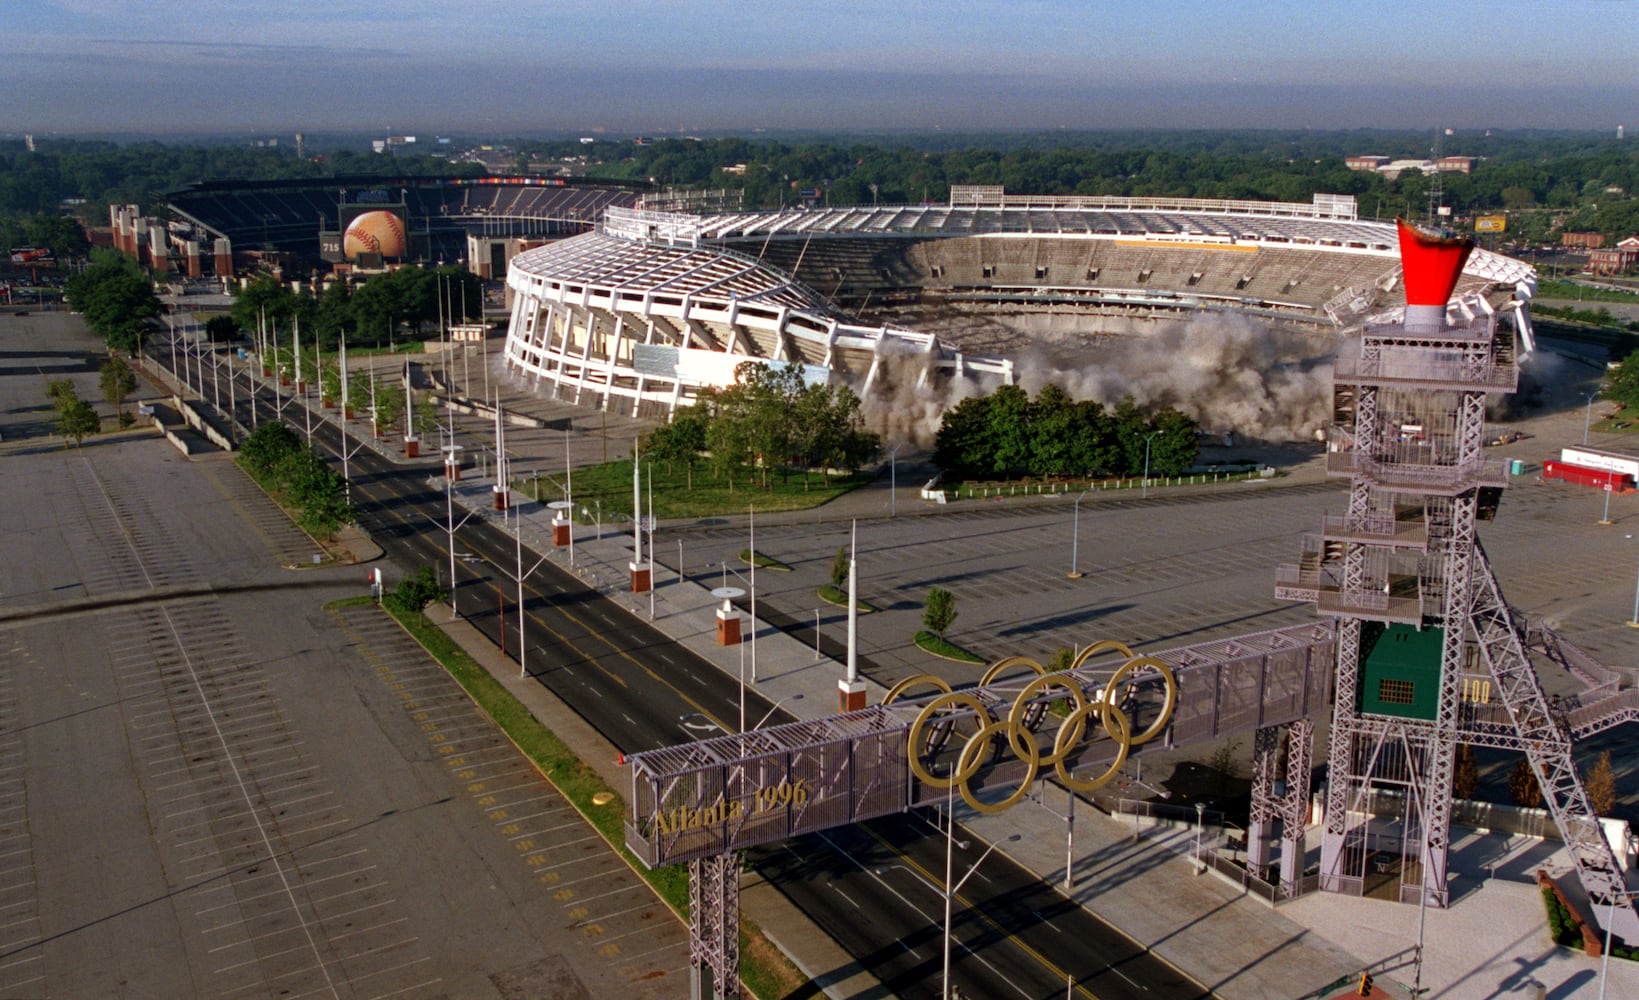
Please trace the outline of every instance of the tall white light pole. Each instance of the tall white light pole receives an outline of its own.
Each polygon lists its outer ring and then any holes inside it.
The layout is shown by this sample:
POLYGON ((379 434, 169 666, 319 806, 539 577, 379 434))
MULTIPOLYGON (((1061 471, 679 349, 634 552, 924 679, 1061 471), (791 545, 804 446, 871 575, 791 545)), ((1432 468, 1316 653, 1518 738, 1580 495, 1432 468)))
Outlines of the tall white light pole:
MULTIPOLYGON (((1634 603, 1634 611, 1632 616, 1626 624, 1630 627, 1639 628, 1639 578, 1636 578, 1636 585, 1634 603)), ((1632 538, 1631 535, 1626 537, 1632 538)))
POLYGON ((1596 395, 1595 391, 1587 394, 1587 402, 1585 414, 1585 421, 1583 443, 1584 446, 1588 445, 1591 422, 1591 405, 1596 395))
POLYGON ((953 790, 956 783, 952 780, 947 796, 947 861, 945 877, 945 903, 942 982, 941 987, 941 1000, 951 1000, 950 972, 952 943, 952 901, 954 897, 978 869, 984 860, 1003 842, 1016 842, 1022 839, 1022 834, 1013 834, 1003 841, 990 844, 959 881, 953 887, 951 883, 954 818, 950 808, 953 803, 953 790))
POLYGON ((1091 491, 1090 487, 1075 498, 1073 506, 1072 565, 1068 578, 1077 579, 1083 577, 1078 567, 1079 510, 1079 503, 1091 491))
POLYGON ((654 557, 654 530, 657 522, 653 510, 652 487, 652 465, 648 469, 647 476, 648 500, 646 517, 649 534, 648 558, 650 583, 649 588, 649 615, 650 621, 654 621, 655 611, 655 594, 654 557))
POLYGON ((634 569, 643 565, 641 483, 638 451, 634 441, 633 456, 633 476, 632 480, 634 519, 634 546, 633 565, 634 569))
POLYGON ((751 648, 751 677, 753 684, 757 682, 756 640, 758 629, 758 623, 756 605, 756 576, 757 560, 755 550, 754 507, 750 507, 748 515, 749 533, 750 578, 751 648))
POLYGON ((525 636, 524 592, 524 580, 536 570, 547 558, 543 554, 527 572, 523 569, 521 542, 522 525, 521 515, 515 523, 515 546, 517 562, 517 598, 518 614, 520 679, 526 679, 528 675, 526 663, 527 643, 525 636))
POLYGON ((1154 431, 1145 436, 1146 445, 1141 498, 1147 498, 1147 492, 1150 464, 1151 445, 1154 437, 1162 433, 1161 431, 1154 431))
POLYGON ((1614 920, 1614 911, 1618 899, 1629 900, 1637 894, 1626 890, 1611 890, 1607 910, 1607 919, 1605 923, 1605 944, 1602 954, 1600 976, 1599 1000, 1605 1000, 1606 994, 1606 984, 1608 972, 1608 961, 1611 948, 1611 926, 1614 920))
POLYGON ((570 459, 570 432, 567 426, 564 432, 565 454, 565 461, 566 465, 564 499, 569 502, 568 515, 570 519, 569 528, 569 564, 572 568, 575 564, 574 549, 573 511, 572 492, 572 465, 570 459))
POLYGON ((338 366, 340 383, 340 416, 338 423, 340 433, 343 467, 344 495, 350 504, 350 495, 349 452, 347 436, 347 425, 350 402, 349 397, 348 375, 344 333, 339 333, 338 346, 338 366))
POLYGON ((847 621, 846 681, 850 686, 858 683, 857 652, 857 520, 852 524, 848 572, 847 621))

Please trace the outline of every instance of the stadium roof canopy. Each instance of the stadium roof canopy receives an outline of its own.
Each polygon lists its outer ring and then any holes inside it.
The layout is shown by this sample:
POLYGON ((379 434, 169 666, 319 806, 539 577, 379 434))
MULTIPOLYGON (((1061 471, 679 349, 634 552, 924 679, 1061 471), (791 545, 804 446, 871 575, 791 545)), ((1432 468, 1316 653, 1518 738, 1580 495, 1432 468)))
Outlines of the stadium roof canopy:
POLYGON ((816 293, 795 282, 789 274, 726 249, 634 242, 600 233, 590 233, 527 250, 512 261, 512 269, 533 275, 550 275, 556 282, 611 290, 616 293, 656 294, 738 300, 741 304, 758 303, 824 315, 833 314, 831 306, 816 293))

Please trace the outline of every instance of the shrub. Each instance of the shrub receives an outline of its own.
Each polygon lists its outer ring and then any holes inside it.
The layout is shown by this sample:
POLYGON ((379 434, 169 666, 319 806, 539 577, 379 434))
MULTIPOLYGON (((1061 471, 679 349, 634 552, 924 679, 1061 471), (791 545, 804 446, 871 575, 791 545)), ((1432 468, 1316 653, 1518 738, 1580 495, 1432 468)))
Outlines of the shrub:
POLYGON ((942 639, 957 617, 954 597, 950 592, 940 588, 931 588, 928 594, 923 617, 924 628, 942 639))
POLYGON ((391 611, 403 615, 421 615, 427 605, 442 598, 444 593, 431 566, 422 566, 419 570, 403 579, 399 584, 384 596, 384 602, 391 611))

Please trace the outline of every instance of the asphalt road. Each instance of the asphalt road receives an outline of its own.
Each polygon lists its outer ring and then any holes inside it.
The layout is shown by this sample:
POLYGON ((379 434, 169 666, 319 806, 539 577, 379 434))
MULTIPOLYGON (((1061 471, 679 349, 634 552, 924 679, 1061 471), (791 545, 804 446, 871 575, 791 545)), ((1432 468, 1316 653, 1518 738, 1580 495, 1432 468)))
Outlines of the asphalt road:
POLYGON ((956 826, 948 884, 946 878, 946 839, 921 815, 901 815, 806 837, 751 853, 756 869, 794 899, 816 923, 876 973, 893 997, 940 997, 944 970, 945 885, 957 886, 951 909, 950 981, 967 997, 1049 1000, 1065 996, 1071 982, 1077 996, 1119 1000, 1205 998, 1209 992, 1001 854, 956 826))
MULTIPOLYGON (((730 731, 740 715, 740 685, 551 563, 543 563, 524 586, 528 670, 616 746, 628 753, 694 739, 703 721, 730 731)), ((971 996, 1061 997, 1070 975, 1084 996, 1202 996, 1202 988, 1137 949, 1118 931, 997 856, 967 883, 955 910, 956 953, 951 976, 971 996)), ((917 818, 899 818, 828 833, 828 852, 798 848, 809 866, 792 870, 789 849, 761 856, 757 869, 900 996, 938 995, 925 963, 926 942, 943 940, 942 888, 937 915, 928 912, 926 872, 941 872, 946 840, 917 818), (841 863, 858 837, 882 864, 841 863), (857 915, 861 905, 872 913, 868 922, 857 915)), ((428 467, 399 466, 365 449, 349 452, 353 496, 362 525, 401 567, 448 566, 450 548, 445 497, 427 487, 428 467)), ((519 557, 513 540, 483 520, 461 525, 456 534, 457 605, 462 614, 510 651, 518 649, 514 579, 519 557)), ((337 457, 343 444, 333 424, 314 424, 314 442, 337 457)), ((761 718, 775 709, 765 698, 747 691, 746 718, 761 718)), ((240 420, 249 424, 249 376, 239 382, 240 420)), ((261 420, 272 418, 272 402, 259 399, 261 420)), ((525 549, 521 558, 526 569, 539 558, 525 549)), ((974 858, 986 848, 973 841, 974 858)))

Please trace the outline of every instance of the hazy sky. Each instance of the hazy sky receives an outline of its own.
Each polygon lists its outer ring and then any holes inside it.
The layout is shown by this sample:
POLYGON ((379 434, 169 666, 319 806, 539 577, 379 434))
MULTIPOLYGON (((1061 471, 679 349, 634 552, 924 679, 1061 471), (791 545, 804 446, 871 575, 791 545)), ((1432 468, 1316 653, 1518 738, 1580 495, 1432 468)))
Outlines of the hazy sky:
POLYGON ((7 42, 0 64, 0 131, 277 131, 341 129, 404 131, 608 130, 615 133, 762 128, 961 129, 1008 127, 1493 127, 1639 128, 1639 4, 1629 0, 1454 0, 1126 2, 833 0, 829 2, 559 2, 555 0, 341 3, 182 0, 137 4, 107 0, 0 0, 7 42))

